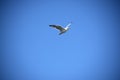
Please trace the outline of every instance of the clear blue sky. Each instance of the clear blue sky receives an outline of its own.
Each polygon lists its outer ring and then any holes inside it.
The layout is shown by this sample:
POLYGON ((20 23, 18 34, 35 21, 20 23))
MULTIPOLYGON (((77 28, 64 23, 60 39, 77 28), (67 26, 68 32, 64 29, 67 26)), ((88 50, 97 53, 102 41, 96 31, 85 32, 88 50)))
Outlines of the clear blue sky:
POLYGON ((118 15, 119 11, 118 10, 119 5, 118 4, 119 1, 113 0, 17 0, 6 0, 1 2, 1 6, 2 12, 1 16, 2 20, 2 28, 1 26, 2 34, 2 40, 3 45, 2 50, 2 68, 1 66, 2 74, 2 80, 118 80, 119 75, 118 72, 118 49, 118 44, 119 40, 118 35, 119 34, 118 15), (73 22, 69 31, 62 35, 58 35, 58 31, 49 27, 50 24, 56 24, 60 25, 65 26, 71 21, 73 22))

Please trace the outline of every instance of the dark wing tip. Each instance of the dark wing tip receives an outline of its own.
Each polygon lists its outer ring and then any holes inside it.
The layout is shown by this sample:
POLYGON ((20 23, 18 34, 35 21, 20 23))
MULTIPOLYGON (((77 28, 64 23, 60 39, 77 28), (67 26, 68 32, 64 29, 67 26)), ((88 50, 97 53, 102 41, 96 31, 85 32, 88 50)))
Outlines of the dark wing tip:
POLYGON ((53 25, 48 25, 51 26, 53 25))
POLYGON ((54 25, 48 25, 51 27, 56 26, 54 25))

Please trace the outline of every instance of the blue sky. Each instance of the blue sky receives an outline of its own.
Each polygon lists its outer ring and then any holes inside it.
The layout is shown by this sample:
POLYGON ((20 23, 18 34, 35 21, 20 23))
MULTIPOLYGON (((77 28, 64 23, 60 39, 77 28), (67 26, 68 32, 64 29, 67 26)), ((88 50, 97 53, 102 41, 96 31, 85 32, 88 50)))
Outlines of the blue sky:
POLYGON ((5 1, 1 1, 1 7, 2 15, 1 13, 3 23, 1 28, 2 32, 3 48, 2 46, 3 51, 2 56, 2 70, 3 80, 117 80, 119 76, 118 71, 118 44, 119 40, 118 36, 119 32, 118 15, 119 11, 118 10, 118 1, 110 0, 37 0, 31 1, 25 0, 23 1, 7 0, 5 1), (50 24, 55 24, 65 26, 71 21, 73 22, 71 26, 69 31, 62 35, 58 35, 58 31, 49 27, 50 24))

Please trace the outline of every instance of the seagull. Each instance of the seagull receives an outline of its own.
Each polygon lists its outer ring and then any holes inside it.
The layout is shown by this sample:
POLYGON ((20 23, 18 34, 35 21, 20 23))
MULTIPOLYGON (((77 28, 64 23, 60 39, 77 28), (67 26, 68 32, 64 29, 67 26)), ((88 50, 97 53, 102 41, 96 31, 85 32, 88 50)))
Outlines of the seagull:
POLYGON ((69 26, 72 24, 70 22, 64 29, 62 26, 58 25, 48 25, 51 27, 56 29, 60 31, 59 35, 63 34, 64 33, 69 30, 69 26))

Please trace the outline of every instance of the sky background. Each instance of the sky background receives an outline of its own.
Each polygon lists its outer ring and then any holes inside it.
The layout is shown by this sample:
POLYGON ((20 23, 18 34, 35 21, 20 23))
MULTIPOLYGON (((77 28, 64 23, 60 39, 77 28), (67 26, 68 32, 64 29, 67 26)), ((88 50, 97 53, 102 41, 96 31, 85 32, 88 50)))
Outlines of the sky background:
POLYGON ((119 0, 1 0, 0 4, 1 12, 1 25, 0 29, 2 35, 1 36, 1 69, 0 67, 1 73, 1 80, 120 80, 119 73, 119 44, 119 26, 120 13, 119 10, 119 0), (71 26, 69 31, 62 35, 58 35, 58 31, 49 27, 50 24, 55 24, 65 26, 71 21, 73 22, 71 26))

